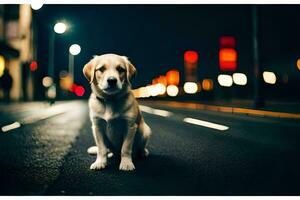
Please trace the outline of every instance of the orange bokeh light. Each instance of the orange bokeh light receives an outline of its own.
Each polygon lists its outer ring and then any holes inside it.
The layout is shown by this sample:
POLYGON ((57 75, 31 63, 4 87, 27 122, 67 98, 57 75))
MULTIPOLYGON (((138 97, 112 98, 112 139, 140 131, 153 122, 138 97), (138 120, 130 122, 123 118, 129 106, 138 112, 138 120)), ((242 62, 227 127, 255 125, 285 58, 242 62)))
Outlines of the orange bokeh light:
POLYGON ((167 85, 173 85, 177 86, 179 85, 180 77, 179 71, 175 70, 171 70, 166 73, 166 77, 167 85))
POLYGON ((219 59, 220 69, 223 71, 232 71, 236 70, 237 66, 237 53, 235 49, 231 48, 222 48, 219 52, 219 59))

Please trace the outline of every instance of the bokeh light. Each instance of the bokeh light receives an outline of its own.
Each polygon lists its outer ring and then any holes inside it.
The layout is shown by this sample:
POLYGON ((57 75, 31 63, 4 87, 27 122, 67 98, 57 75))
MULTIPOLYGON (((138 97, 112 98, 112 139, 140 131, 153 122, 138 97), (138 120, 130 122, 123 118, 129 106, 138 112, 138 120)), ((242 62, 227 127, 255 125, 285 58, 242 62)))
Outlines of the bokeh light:
POLYGON ((233 83, 233 81, 232 76, 224 74, 220 74, 217 79, 218 79, 218 82, 221 86, 226 87, 231 87, 233 83))
POLYGON ((47 76, 42 79, 42 83, 44 87, 50 87, 53 83, 53 79, 51 77, 47 76))
POLYGON ((31 3, 31 8, 34 10, 39 10, 43 5, 43 4, 41 0, 36 0, 31 3))
POLYGON ((204 79, 202 82, 202 86, 203 90, 209 91, 213 89, 213 81, 210 79, 204 79))
POLYGON ((193 82, 186 82, 183 87, 183 88, 185 92, 185 93, 189 94, 193 94, 197 92, 198 90, 198 88, 197 83, 193 82))
POLYGON ((81 51, 81 47, 77 44, 74 44, 70 46, 69 50, 70 54, 74 55, 78 55, 81 51))
POLYGON ((237 85, 246 85, 247 83, 247 76, 245 74, 241 73, 234 73, 233 76, 233 82, 237 85))
POLYGON ((65 23, 59 22, 57 23, 56 23, 54 27, 54 31, 59 34, 63 34, 66 30, 67 28, 65 23))
POLYGON ((0 56, 0 76, 1 78, 3 74, 5 69, 5 60, 3 56, 1 54, 0 56))
POLYGON ((177 70, 171 70, 166 73, 167 84, 170 85, 179 85, 180 77, 179 71, 177 70))
POLYGON ((36 71, 38 67, 38 65, 36 61, 32 61, 29 66, 31 71, 36 71))
POLYGON ((198 60, 198 53, 195 51, 194 51, 188 50, 190 51, 186 51, 184 54, 184 61, 188 63, 196 63, 198 60))
POLYGON ((80 86, 77 86, 75 90, 75 94, 80 97, 84 95, 85 91, 84 87, 80 86))
POLYGON ((276 76, 274 72, 264 71, 263 74, 263 78, 266 83, 271 84, 275 84, 276 82, 276 76))
POLYGON ((237 53, 235 49, 231 48, 221 48, 219 52, 219 61, 220 69, 223 71, 232 71, 236 70, 237 66, 237 53))
POLYGON ((167 90, 167 95, 173 97, 177 96, 179 91, 178 87, 175 85, 171 85, 167 86, 166 92, 167 90))

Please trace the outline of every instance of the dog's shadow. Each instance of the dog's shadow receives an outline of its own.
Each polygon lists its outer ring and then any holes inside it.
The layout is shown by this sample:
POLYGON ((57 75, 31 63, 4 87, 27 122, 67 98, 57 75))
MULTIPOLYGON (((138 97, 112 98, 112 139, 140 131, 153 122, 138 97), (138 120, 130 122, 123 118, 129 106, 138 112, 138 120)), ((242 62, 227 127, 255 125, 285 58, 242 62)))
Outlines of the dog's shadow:
MULTIPOLYGON (((139 157, 133 158, 133 162, 134 162, 136 168, 133 172, 138 175, 145 176, 153 177, 153 175, 158 176, 164 175, 164 176, 169 174, 181 172, 184 168, 184 164, 172 157, 167 155, 155 154, 150 154, 149 156, 145 157, 139 157)), ((112 170, 115 169, 119 166, 120 161, 120 157, 114 155, 113 157, 108 159, 108 168, 112 170)))
POLYGON ((188 168, 185 162, 169 155, 157 154, 151 154, 145 158, 137 158, 133 160, 136 169, 134 171, 126 172, 118 170, 120 159, 121 158, 113 157, 109 159, 109 164, 107 168, 102 171, 105 173, 110 174, 118 177, 117 179, 122 183, 133 186, 126 189, 129 194, 143 195, 145 193, 154 195, 183 194, 189 194, 189 190, 194 188, 188 186, 188 191, 186 188, 187 185, 191 184, 191 182, 195 181, 195 176, 186 168, 188 168), (186 189, 178 189, 174 194, 174 188, 179 188, 184 188, 186 189), (131 192, 130 188, 134 188, 131 192))

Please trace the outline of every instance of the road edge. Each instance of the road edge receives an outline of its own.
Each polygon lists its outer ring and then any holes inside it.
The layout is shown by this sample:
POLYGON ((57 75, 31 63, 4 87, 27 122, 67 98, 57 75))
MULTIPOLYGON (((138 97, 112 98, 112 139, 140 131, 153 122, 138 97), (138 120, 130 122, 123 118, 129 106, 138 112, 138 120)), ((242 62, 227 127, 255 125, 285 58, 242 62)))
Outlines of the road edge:
MULTIPOLYGON (((183 108, 196 109, 221 112, 229 113, 244 114, 256 116, 267 117, 279 118, 294 119, 300 119, 300 114, 291 113, 261 110, 246 108, 233 107, 227 106, 222 106, 210 105, 198 103, 186 102, 166 101, 152 101, 150 102, 155 102, 161 105, 176 108, 183 108)), ((151 101, 147 101, 145 102, 149 102, 151 101)))

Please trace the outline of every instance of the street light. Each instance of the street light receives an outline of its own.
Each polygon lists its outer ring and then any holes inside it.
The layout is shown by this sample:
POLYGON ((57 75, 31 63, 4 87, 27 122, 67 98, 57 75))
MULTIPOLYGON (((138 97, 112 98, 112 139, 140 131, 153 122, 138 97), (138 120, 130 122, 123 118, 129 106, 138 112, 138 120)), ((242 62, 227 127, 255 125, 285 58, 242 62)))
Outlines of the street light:
POLYGON ((75 55, 78 55, 81 51, 81 47, 77 44, 72 44, 69 48, 69 72, 72 78, 72 82, 74 82, 74 59, 75 55))
MULTIPOLYGON (((67 28, 66 24, 62 23, 63 22, 59 22, 55 24, 53 28, 55 30, 50 32, 49 43, 49 52, 48 69, 48 74, 53 80, 53 90, 55 90, 55 85, 54 68, 54 51, 55 37, 55 33, 59 34, 63 34, 67 29, 67 28)), ((56 95, 51 95, 51 97, 55 96, 56 95)))
POLYGON ((70 46, 69 50, 70 54, 74 55, 74 56, 79 54, 81 50, 81 48, 78 44, 74 44, 70 46))
POLYGON ((66 24, 62 23, 63 22, 59 22, 57 23, 56 23, 54 27, 54 31, 58 34, 62 34, 66 31, 67 27, 66 24))
POLYGON ((61 22, 59 22, 54 25, 54 32, 51 31, 49 41, 49 58, 48 62, 49 70, 48 75, 54 79, 54 49, 55 37, 55 33, 59 34, 63 34, 66 30, 67 28, 65 24, 61 22))
POLYGON ((43 5, 44 4, 40 1, 38 0, 31 3, 31 8, 34 10, 39 10, 43 5))

